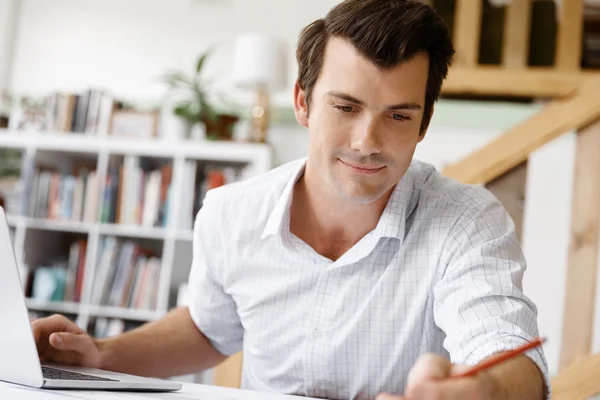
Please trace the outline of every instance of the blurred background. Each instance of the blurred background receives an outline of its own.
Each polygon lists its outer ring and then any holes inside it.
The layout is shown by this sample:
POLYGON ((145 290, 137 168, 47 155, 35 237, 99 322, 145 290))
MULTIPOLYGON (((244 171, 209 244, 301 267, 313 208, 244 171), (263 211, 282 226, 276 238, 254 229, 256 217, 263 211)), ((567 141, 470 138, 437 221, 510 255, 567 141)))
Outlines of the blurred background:
MULTIPOLYGON (((24 289, 32 316, 64 313, 95 336, 110 336, 157 318, 186 300, 186 282, 191 263, 193 219, 207 190, 264 172, 281 164, 306 155, 309 135, 293 118, 292 91, 297 72, 294 54, 299 31, 339 2, 329 0, 0 0, 0 201, 6 209, 24 289)), ((430 0, 452 31, 457 54, 425 140, 418 146, 416 157, 436 166, 443 173, 465 183, 487 186, 504 203, 513 218, 528 261, 523 288, 538 306, 540 332, 549 338, 545 348, 552 374, 587 354, 600 351, 600 308, 596 299, 600 197, 600 0, 430 0)), ((192 380, 228 385, 209 371, 192 380)))

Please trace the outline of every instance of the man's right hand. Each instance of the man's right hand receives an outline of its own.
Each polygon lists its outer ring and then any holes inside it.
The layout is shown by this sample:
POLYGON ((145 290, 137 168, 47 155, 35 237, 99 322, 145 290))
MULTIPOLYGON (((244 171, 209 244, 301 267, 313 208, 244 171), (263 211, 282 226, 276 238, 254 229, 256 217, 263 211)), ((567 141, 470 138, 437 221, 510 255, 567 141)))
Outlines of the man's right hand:
POLYGON ((92 368, 100 368, 101 362, 101 357, 100 352, 93 338, 80 328, 73 322, 67 318, 61 315, 55 315, 32 321, 31 325, 41 363, 46 362, 74 366, 80 366, 92 368))

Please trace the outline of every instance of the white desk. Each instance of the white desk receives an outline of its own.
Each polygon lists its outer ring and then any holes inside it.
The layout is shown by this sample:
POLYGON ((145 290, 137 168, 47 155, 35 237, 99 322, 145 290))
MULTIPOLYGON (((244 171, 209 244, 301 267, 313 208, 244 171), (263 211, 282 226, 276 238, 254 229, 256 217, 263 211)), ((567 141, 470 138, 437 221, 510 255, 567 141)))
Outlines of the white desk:
POLYGON ((303 397, 279 395, 239 390, 206 385, 184 383, 183 387, 180 391, 164 393, 120 392, 101 391, 47 390, 37 389, 0 382, 0 399, 5 400, 44 400, 48 399, 53 400, 100 400, 107 399, 140 400, 144 399, 159 400, 281 400, 289 400, 298 399, 309 400, 309 398, 303 397))

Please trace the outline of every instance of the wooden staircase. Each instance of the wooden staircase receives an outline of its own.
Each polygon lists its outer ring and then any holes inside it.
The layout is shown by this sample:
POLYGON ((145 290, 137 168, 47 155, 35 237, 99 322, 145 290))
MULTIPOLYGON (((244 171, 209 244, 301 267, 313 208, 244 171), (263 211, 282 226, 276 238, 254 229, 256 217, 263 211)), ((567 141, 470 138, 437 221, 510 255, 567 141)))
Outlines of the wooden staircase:
POLYGON ((594 78, 587 81, 568 96, 551 101, 540 112, 511 129, 479 150, 460 161, 445 168, 444 174, 464 183, 473 184, 485 184, 497 178, 526 161, 529 154, 535 150, 561 135, 574 130, 582 130, 600 119, 600 78, 594 78))

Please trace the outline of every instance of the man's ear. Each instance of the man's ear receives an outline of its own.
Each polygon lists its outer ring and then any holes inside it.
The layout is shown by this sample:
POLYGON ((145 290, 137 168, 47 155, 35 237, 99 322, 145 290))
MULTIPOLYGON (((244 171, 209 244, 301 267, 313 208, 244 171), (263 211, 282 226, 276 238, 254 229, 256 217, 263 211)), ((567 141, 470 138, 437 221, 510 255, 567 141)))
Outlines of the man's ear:
POLYGON ((308 105, 306 101, 306 94, 304 90, 300 88, 298 81, 296 81, 294 87, 294 110, 298 123, 304 127, 308 128, 308 105))

